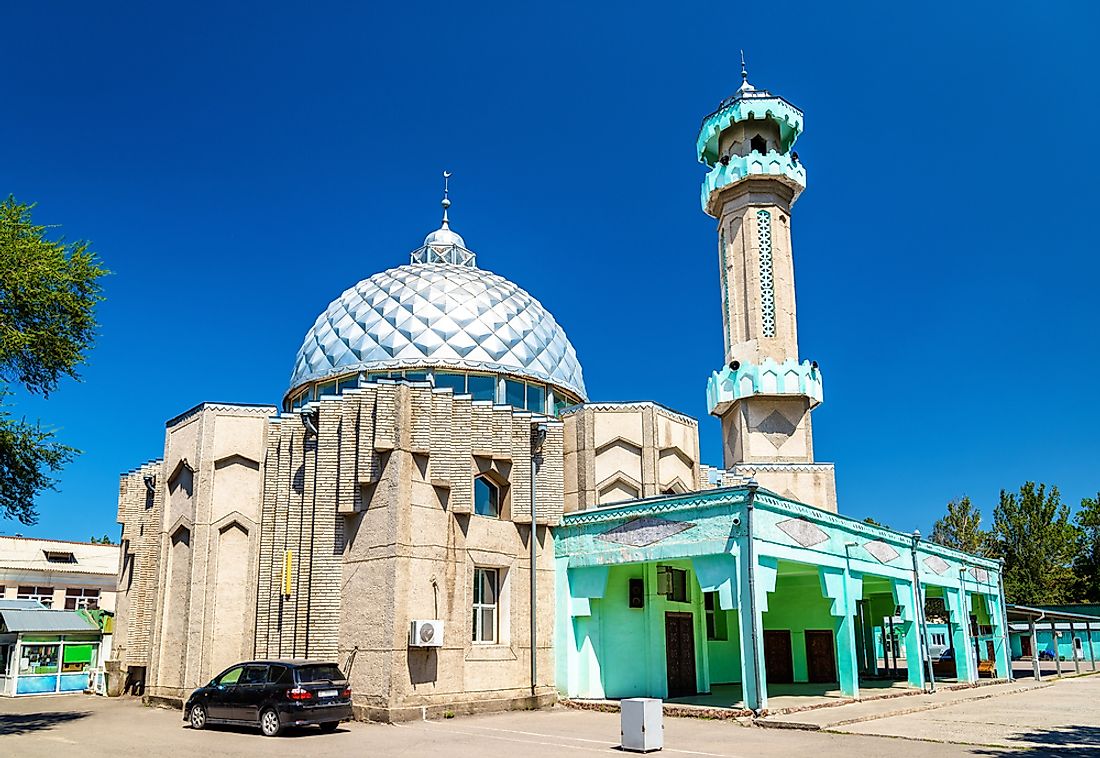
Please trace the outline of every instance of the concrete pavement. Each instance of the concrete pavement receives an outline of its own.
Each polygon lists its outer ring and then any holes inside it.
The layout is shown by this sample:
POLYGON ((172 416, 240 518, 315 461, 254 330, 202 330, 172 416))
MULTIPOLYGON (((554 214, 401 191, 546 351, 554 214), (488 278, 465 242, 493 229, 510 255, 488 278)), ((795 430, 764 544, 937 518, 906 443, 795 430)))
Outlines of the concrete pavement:
MULTIPOLYGON (((1100 756, 1100 675, 1056 680, 1048 686, 1005 695, 996 699, 965 701, 932 710, 831 727, 832 732, 933 741, 960 745, 988 746, 1023 751, 1023 755, 1100 756)), ((998 755, 1007 753, 986 750, 977 754, 998 755)))
MULTIPOLYGON (((284 738, 269 739, 246 729, 222 728, 196 732, 184 726, 179 711, 144 707, 134 700, 72 695, 0 700, 0 757, 53 758, 68 754, 89 758, 185 757, 311 756, 317 758, 359 756, 427 756, 453 758, 489 758, 521 754, 524 758, 593 754, 618 755, 619 714, 571 710, 563 708, 394 725, 349 723, 332 735, 304 729, 284 738)), ((932 710, 810 731, 751 728, 729 721, 675 718, 665 719, 665 756, 759 757, 811 755, 815 758, 889 757, 944 758, 963 756, 1032 756, 1100 756, 1100 676, 1063 680, 1042 688, 945 704, 932 710)), ((821 710, 837 712, 863 704, 821 710)))

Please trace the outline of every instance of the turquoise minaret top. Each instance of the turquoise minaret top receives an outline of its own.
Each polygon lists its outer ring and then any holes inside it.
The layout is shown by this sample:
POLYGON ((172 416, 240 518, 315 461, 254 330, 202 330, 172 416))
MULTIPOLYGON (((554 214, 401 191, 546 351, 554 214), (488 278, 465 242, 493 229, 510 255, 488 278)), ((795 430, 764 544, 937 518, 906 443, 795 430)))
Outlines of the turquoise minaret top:
POLYGON ((733 95, 722 102, 717 109, 703 119, 697 141, 698 159, 711 169, 703 181, 701 200, 704 211, 713 216, 717 214, 712 202, 718 191, 751 175, 769 175, 780 179, 791 186, 795 200, 806 184, 806 172, 792 148, 803 129, 803 113, 795 105, 765 89, 758 89, 749 82, 742 54, 742 83, 733 95), (770 136, 759 136, 755 139, 745 137, 746 130, 767 125, 770 136))

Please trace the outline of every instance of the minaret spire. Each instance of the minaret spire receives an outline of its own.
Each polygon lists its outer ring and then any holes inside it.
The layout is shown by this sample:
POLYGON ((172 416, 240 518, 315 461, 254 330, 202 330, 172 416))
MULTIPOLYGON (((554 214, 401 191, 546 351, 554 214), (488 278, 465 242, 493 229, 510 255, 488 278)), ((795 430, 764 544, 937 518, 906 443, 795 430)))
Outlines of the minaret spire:
POLYGON ((449 197, 449 179, 452 175, 452 172, 447 171, 443 171, 444 185, 444 195, 442 201, 443 212, 442 227, 444 229, 449 229, 448 210, 451 204, 449 197))
POLYGON ((741 75, 743 82, 747 82, 747 71, 745 57, 743 48, 740 50, 741 62, 741 75))

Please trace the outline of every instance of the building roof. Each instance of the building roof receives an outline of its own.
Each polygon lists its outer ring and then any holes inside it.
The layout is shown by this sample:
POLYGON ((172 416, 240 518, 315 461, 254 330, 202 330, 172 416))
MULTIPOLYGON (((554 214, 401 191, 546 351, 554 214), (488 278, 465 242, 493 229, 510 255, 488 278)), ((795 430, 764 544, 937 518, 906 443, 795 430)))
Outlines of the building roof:
POLYGON ((362 371, 373 372, 409 369, 470 370, 528 378, 560 388, 584 400, 587 396, 576 351, 555 319, 534 297, 507 279, 471 265, 422 262, 397 267, 366 278, 334 300, 308 331, 296 358, 288 395, 308 383, 362 371))
POLYGON ((11 609, 22 609, 24 610, 43 609, 47 608, 43 604, 36 600, 28 599, 6 599, 0 598, 0 610, 11 609))
POLYGON ((119 545, 105 545, 77 542, 19 537, 0 536, 0 570, 38 571, 64 573, 77 573, 113 576, 118 572, 120 549, 119 545), (49 560, 48 554, 55 555, 55 560, 49 560))
MULTIPOLYGON (((1083 613, 1070 612, 1060 609, 1068 606, 1048 607, 1041 606, 1035 607, 1012 604, 1006 604, 1006 610, 1009 621, 1017 621, 1031 619, 1047 621, 1082 622, 1100 623, 1095 611, 1083 613)), ((1085 606, 1087 610, 1096 606, 1085 606)))
POLYGON ((30 632, 66 633, 71 632, 100 632, 100 627, 76 611, 63 610, 14 608, 0 608, 0 630, 11 633, 30 632))

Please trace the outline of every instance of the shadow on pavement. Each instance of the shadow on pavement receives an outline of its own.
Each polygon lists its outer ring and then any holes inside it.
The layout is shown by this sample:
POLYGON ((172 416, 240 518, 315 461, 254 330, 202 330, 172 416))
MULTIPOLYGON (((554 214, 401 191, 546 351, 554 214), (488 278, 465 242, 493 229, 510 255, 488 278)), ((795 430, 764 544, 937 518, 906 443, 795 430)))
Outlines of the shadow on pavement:
POLYGON ((1085 758, 1100 757, 1100 727, 1092 726, 1069 726, 1033 730, 1013 736, 1011 740, 1029 744, 1015 747, 975 749, 974 755, 997 756, 1019 756, 1023 758, 1057 757, 1068 758, 1085 758))
POLYGON ((51 729, 60 724, 81 719, 90 716, 90 712, 55 711, 47 712, 20 714, 0 714, 0 735, 15 735, 51 729))
MULTIPOLYGON (((285 727, 276 739, 293 738, 326 737, 336 734, 350 733, 348 729, 342 725, 332 732, 323 732, 315 727, 285 727)), ((229 732, 250 735, 261 737, 260 728, 235 724, 208 724, 203 731, 210 732, 229 732)), ((183 728, 194 731, 188 724, 183 728)))

